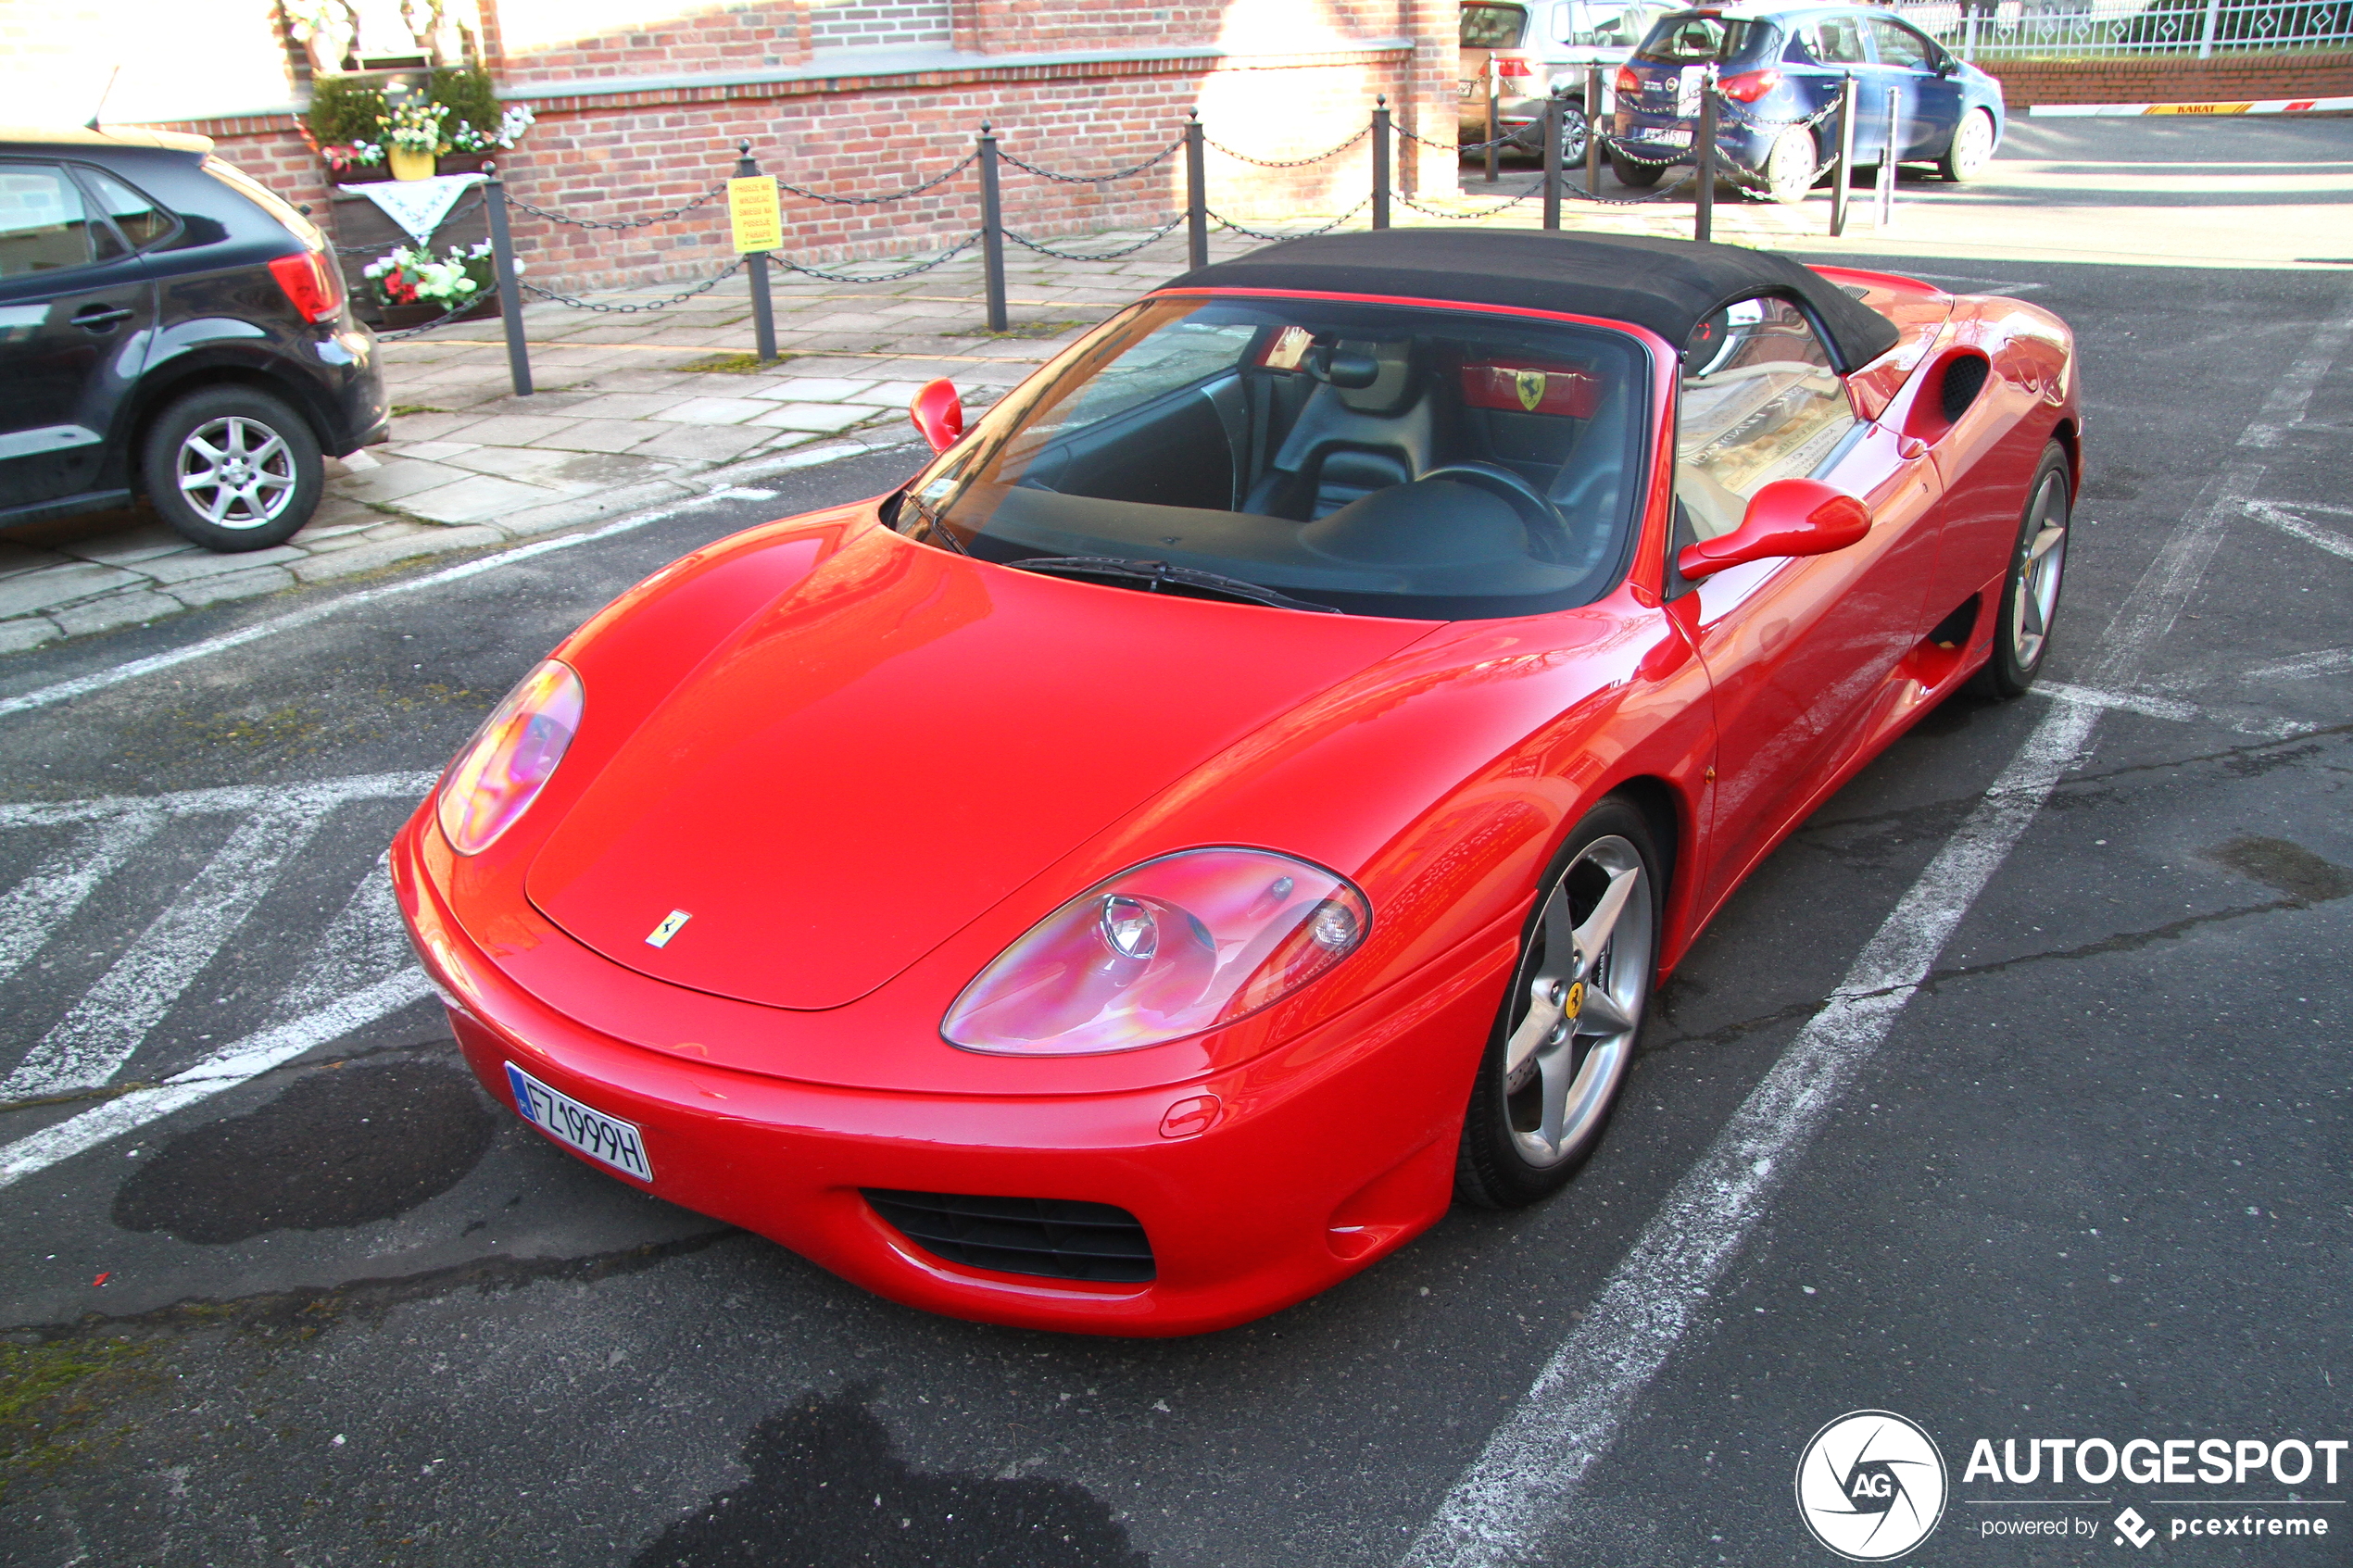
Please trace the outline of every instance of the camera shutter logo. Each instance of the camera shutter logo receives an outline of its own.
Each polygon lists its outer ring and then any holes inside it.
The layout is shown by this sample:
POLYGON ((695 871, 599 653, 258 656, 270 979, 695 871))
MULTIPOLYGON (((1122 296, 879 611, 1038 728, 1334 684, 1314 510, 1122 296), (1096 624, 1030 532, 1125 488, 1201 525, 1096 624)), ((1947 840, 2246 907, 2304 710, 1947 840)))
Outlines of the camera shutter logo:
POLYGON ((1948 1497, 1948 1477, 1941 1453, 1924 1430, 1905 1417, 1884 1411, 1858 1411, 1834 1419, 1815 1435, 1801 1453, 1795 1485, 1797 1506, 1806 1527, 1824 1547, 1848 1561, 1873 1562, 1891 1561, 1906 1555, 1928 1537, 1939 1523, 1948 1497))

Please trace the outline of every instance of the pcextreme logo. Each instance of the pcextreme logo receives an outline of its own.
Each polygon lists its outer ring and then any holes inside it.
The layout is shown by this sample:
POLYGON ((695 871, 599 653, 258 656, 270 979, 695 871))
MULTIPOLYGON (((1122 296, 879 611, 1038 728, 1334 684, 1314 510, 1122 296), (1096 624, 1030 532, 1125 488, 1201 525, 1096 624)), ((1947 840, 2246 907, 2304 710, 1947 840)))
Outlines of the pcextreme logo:
POLYGON ((1797 1507, 1807 1528, 1826 1549, 1852 1562, 1890 1562, 1906 1555, 1932 1534, 1944 1511, 1949 1485, 1942 1455, 1924 1429, 1906 1418, 1886 1411, 1866 1410, 1840 1416, 1817 1432, 1801 1452, 1795 1484, 1797 1507))

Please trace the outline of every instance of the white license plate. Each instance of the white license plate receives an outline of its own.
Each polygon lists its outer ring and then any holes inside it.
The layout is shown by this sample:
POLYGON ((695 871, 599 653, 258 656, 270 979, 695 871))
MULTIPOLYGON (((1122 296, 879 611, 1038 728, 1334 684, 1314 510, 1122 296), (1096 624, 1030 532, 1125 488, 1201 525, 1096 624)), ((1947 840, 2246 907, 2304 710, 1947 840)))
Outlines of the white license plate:
POLYGON ((517 1106, 523 1117, 561 1143, 648 1184, 654 1179, 644 1151, 638 1127, 609 1116, 553 1090, 510 1061, 505 1067, 517 1106))

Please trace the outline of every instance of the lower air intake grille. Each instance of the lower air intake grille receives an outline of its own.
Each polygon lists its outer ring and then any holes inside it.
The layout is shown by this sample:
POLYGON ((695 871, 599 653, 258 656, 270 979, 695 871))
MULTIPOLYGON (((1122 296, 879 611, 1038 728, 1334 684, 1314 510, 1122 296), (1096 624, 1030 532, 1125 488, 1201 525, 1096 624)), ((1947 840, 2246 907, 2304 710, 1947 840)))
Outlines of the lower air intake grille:
POLYGON ((1156 1273, 1150 1243, 1139 1223, 1126 1210, 1111 1205, 1076 1200, 986 1197, 865 1188, 863 1195, 882 1217, 924 1249, 950 1262, 1001 1272, 1089 1282, 1126 1283, 1151 1281, 1156 1273))

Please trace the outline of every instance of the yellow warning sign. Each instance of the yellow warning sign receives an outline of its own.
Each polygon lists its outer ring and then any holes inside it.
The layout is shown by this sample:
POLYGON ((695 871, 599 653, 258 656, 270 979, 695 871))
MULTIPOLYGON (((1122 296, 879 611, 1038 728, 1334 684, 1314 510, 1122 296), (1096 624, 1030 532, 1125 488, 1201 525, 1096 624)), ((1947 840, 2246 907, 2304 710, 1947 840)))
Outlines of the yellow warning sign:
POLYGON ((728 182, 728 198, 734 249, 738 253, 770 252, 781 248, 781 217, 778 187, 773 175, 731 179, 728 182))

